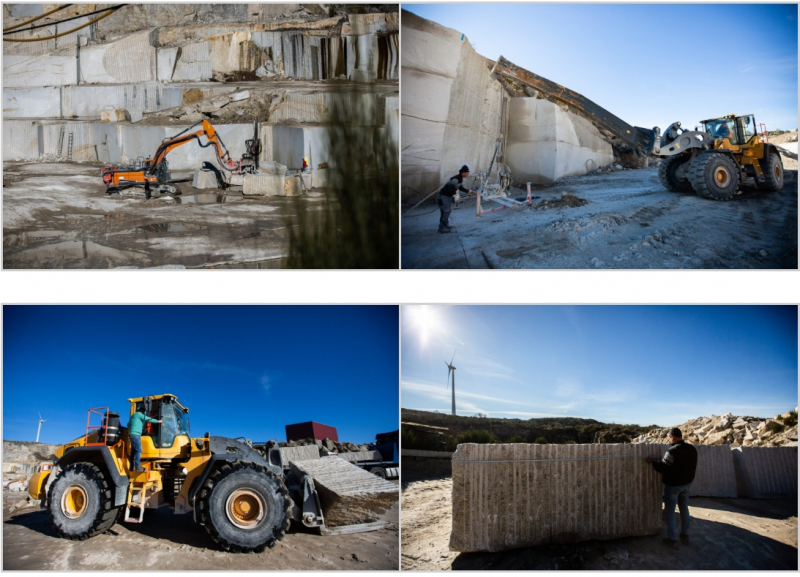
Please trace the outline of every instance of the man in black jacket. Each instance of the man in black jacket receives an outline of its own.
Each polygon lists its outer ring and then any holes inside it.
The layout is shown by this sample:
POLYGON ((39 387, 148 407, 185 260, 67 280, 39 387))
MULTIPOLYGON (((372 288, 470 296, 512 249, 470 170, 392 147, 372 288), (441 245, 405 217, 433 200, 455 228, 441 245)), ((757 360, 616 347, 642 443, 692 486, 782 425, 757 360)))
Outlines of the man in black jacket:
POLYGON ((673 428, 669 434, 670 447, 667 451, 663 459, 653 458, 648 458, 656 471, 662 474, 662 481, 664 485, 664 500, 668 537, 662 541, 666 546, 677 547, 675 508, 677 503, 681 518, 681 543, 689 545, 689 534, 690 516, 688 506, 688 500, 697 465, 697 450, 693 446, 683 442, 681 429, 673 428))
POLYGON ((452 230, 449 224, 449 218, 454 197, 458 191, 469 193, 469 190, 463 187, 463 179, 469 175, 469 169, 465 164, 460 170, 459 174, 450 178, 437 195, 437 204, 439 205, 441 213, 438 233, 448 233, 452 230))

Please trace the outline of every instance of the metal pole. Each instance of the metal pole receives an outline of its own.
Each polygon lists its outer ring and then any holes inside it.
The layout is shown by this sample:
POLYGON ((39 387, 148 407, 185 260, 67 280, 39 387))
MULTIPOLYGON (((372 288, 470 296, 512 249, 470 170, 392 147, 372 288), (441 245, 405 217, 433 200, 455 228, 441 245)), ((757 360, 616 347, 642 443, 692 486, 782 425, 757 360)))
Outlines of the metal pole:
POLYGON ((455 416, 456 414, 455 387, 455 369, 453 369, 452 374, 452 415, 455 416))
POLYGON ((36 443, 37 442, 38 444, 39 440, 40 433, 42 422, 40 419, 37 431, 36 443))

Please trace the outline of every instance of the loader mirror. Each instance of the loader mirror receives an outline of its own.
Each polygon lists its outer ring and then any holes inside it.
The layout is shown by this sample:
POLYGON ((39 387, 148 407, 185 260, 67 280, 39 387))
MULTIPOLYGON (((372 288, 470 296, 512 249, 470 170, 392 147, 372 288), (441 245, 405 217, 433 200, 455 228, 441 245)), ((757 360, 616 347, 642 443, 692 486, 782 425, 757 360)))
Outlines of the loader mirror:
POLYGON ((749 125, 750 123, 750 117, 745 117, 745 125, 749 125))

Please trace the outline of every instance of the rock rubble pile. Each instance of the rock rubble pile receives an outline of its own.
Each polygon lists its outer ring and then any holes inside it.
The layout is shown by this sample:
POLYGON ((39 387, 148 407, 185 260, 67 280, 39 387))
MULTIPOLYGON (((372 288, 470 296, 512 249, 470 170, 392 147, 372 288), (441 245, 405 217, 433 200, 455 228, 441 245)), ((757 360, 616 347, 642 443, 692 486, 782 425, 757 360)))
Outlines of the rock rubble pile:
MULTIPOLYGON (((748 416, 735 416, 729 413, 719 416, 699 417, 677 426, 682 431, 684 440, 693 445, 721 445, 726 444, 732 447, 779 447, 798 446, 797 409, 771 418, 764 419, 748 416)), ((671 428, 654 428, 647 433, 633 439, 631 443, 668 443, 668 434, 671 428)))

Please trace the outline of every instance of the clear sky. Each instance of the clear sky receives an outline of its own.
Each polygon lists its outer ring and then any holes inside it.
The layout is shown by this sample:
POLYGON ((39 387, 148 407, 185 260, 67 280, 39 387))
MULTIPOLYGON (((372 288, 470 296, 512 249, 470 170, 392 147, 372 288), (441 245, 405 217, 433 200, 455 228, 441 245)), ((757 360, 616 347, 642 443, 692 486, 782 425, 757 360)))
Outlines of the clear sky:
POLYGON ((4 306, 3 311, 3 439, 35 441, 39 411, 47 421, 43 424, 40 441, 58 445, 85 434, 88 408, 107 406, 121 415, 122 424, 127 425, 131 397, 172 393, 190 410, 192 434, 250 438, 255 441, 286 440, 284 425, 312 420, 337 427, 340 440, 361 443, 373 441, 376 433, 398 430, 398 334, 398 306, 4 306))
POLYGON ((403 4, 403 9, 465 34, 478 53, 494 61, 501 55, 517 65, 578 92, 630 124, 650 128, 658 125, 663 132, 671 122, 680 121, 684 128, 693 129, 697 121, 729 114, 755 114, 756 123, 766 123, 768 130, 798 128, 798 4, 491 4, 403 4))
POLYGON ((450 413, 451 397, 447 385, 447 363, 455 354, 457 414, 466 415, 485 413, 491 417, 524 419, 553 416, 571 416, 625 424, 675 426, 695 417, 726 414, 767 417, 793 410, 798 404, 798 308, 789 306, 403 306, 401 314, 401 407, 450 413))

